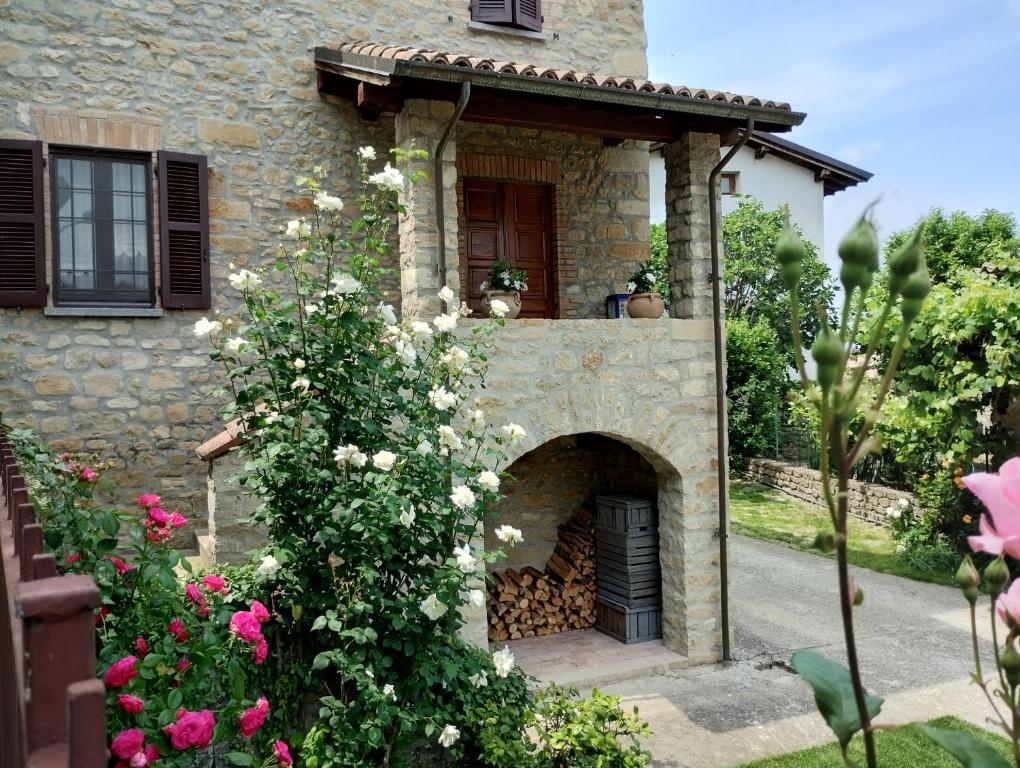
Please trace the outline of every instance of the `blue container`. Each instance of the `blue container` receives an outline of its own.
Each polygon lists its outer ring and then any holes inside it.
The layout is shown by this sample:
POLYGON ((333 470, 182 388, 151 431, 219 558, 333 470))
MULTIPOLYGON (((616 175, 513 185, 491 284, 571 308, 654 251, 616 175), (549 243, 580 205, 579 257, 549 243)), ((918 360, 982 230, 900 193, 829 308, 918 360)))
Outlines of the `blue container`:
POLYGON ((628 300, 631 294, 627 293, 621 293, 619 294, 611 294, 606 297, 606 306, 607 318, 612 319, 622 318, 624 315, 623 310, 623 306, 628 300))

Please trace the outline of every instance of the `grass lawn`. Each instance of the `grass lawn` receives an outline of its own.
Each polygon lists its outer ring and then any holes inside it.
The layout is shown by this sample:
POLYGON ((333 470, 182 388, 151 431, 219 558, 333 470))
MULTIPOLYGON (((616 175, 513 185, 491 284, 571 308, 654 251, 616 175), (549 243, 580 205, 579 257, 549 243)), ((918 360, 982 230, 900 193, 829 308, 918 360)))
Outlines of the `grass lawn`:
MULTIPOLYGON (((780 542, 827 557, 812 547, 816 534, 822 530, 832 530, 827 509, 794 499, 773 488, 734 478, 731 482, 730 494, 732 531, 755 538, 780 542)), ((894 539, 886 528, 851 517, 850 524, 849 562, 856 566, 926 582, 953 585, 953 574, 949 572, 923 570, 896 555, 894 539)))
MULTIPOLYGON (((893 730, 881 730, 876 733, 876 751, 881 768, 960 768, 960 763, 942 748, 932 742, 913 726, 906 726, 893 730)), ((838 745, 834 743, 749 763, 739 768, 842 768, 843 764, 838 745)), ((980 738, 991 745, 1010 761, 1010 744, 1006 739, 952 716, 931 721, 932 726, 967 732, 980 738)), ((865 765, 863 743, 858 735, 851 744, 851 756, 857 765, 865 765)))

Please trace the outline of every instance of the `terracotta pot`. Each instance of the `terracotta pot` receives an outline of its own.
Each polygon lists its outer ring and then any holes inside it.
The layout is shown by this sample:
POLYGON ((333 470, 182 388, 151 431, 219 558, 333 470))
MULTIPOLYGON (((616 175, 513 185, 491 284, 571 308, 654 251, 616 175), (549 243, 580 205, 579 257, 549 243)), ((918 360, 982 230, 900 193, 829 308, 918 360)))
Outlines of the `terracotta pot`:
POLYGON ((492 290, 486 290, 481 301, 486 316, 491 315, 490 303, 494 300, 499 300, 505 303, 509 309, 505 317, 510 320, 517 317, 521 310, 521 301, 519 292, 511 292, 492 290))
POLYGON ((632 294, 628 301, 628 313, 631 318, 642 318, 657 319, 661 317, 665 308, 664 301, 658 293, 647 292, 649 293, 642 293, 632 294))

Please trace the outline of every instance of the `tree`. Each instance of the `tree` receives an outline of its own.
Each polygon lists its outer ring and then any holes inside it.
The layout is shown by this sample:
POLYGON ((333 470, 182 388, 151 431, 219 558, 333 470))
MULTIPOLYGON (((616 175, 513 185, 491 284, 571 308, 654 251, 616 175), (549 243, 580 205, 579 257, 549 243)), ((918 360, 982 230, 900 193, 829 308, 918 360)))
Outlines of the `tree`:
POLYGON ((727 391, 730 452, 735 465, 750 457, 771 455, 774 430, 774 417, 783 404, 783 395, 790 384, 787 372, 786 357, 781 351, 773 330, 762 322, 752 324, 742 318, 728 320, 726 327, 727 363, 727 391))
MULTIPOLYGON (((789 294, 781 278, 774 255, 775 247, 786 220, 786 213, 782 209, 766 210, 761 202, 752 197, 741 200, 736 209, 723 218, 723 242, 726 315, 728 320, 740 318, 751 324, 763 323, 775 333, 785 359, 792 360, 792 332, 789 294)), ((829 268, 819 256, 816 245, 806 242, 803 275, 798 296, 804 345, 810 345, 820 328, 815 305, 831 310, 834 288, 829 268)))

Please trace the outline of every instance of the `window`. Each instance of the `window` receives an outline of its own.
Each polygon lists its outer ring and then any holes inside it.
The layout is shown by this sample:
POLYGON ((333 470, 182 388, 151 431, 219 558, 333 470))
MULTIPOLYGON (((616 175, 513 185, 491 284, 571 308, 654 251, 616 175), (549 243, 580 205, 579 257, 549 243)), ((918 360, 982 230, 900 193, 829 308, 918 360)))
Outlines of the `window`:
POLYGON ((722 195, 732 195, 737 193, 737 183, 738 173, 722 173, 720 176, 720 186, 722 195))
POLYGON ((54 304, 59 305, 152 305, 154 301, 152 234, 151 162, 149 156, 87 154, 53 149, 50 154, 52 191, 54 266, 54 304))
MULTIPOLYGON (((93 313, 107 306, 112 313, 149 313, 155 305, 157 282, 154 240, 153 159, 151 154, 59 147, 50 147, 48 168, 44 167, 41 141, 0 140, 0 308, 46 307, 51 293, 54 306, 73 307, 67 313, 93 313), (52 285, 47 284, 43 181, 49 172, 51 227, 52 285)), ((205 156, 161 151, 155 153, 159 206, 158 285, 162 309, 206 309, 210 308, 207 164, 205 156)))
POLYGON ((543 18, 541 11, 541 0, 471 0, 471 13, 472 21, 515 27, 533 31, 541 31, 543 18))

